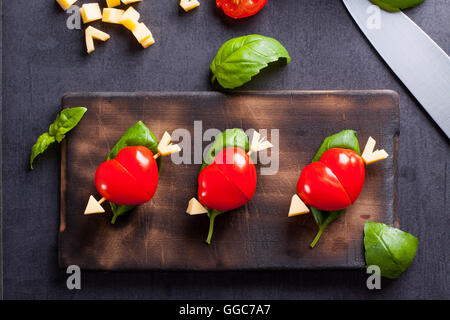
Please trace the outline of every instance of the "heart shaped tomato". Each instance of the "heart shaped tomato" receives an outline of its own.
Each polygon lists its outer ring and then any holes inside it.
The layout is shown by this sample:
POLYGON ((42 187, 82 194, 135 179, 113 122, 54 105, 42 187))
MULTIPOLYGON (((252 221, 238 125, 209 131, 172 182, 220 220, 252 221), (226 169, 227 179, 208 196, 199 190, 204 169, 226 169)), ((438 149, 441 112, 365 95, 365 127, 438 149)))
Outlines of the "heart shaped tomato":
POLYGON ((215 156, 213 163, 202 170, 198 179, 199 184, 198 195, 200 203, 209 208, 221 211, 229 211, 245 205, 253 196, 256 188, 256 170, 253 162, 246 152, 239 148, 225 148, 215 156))
POLYGON ((113 203, 120 205, 138 205, 149 201, 153 196, 156 191, 158 180, 158 168, 152 152, 148 148, 141 146, 129 147, 124 148, 120 151, 115 159, 109 160, 101 164, 98 168, 95 175, 95 182, 97 189, 102 196, 113 203))
POLYGON ((321 210, 331 211, 344 209, 354 203, 358 197, 364 184, 365 176, 365 169, 363 160, 357 153, 349 149, 337 148, 332 148, 324 153, 318 162, 311 163, 303 169, 297 184, 297 191, 302 200, 309 205, 321 210))

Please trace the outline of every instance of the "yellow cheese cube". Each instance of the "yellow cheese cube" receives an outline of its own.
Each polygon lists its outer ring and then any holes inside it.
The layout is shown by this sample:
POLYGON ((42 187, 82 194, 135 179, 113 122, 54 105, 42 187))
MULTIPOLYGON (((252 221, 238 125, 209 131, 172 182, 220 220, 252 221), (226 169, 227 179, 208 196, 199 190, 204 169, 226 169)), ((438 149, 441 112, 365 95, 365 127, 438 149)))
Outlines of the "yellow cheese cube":
POLYGON ((104 8, 103 11, 102 21, 108 23, 110 23, 119 24, 120 22, 121 17, 124 12, 124 10, 112 8, 104 8))
POLYGON ((143 0, 122 0, 122 4, 123 3, 126 5, 133 3, 140 2, 143 0))
POLYGON ((120 5, 121 4, 121 0, 106 0, 106 1, 108 8, 112 8, 120 5))
POLYGON ((78 1, 76 0, 56 0, 56 1, 62 8, 62 9, 66 11, 69 7, 70 7, 76 2, 78 1))
POLYGON ((93 39, 94 39, 102 41, 107 41, 110 37, 110 35, 91 26, 90 25, 87 29, 86 27, 85 33, 86 45, 88 54, 89 54, 95 50, 94 43, 93 39))
POLYGON ((186 12, 191 10, 199 6, 200 5, 199 1, 195 0, 180 0, 180 5, 186 12))
POLYGON ((88 3, 90 4, 85 4, 80 8, 80 12, 83 20, 83 23, 87 23, 98 20, 102 19, 102 13, 100 7, 98 3, 88 3))
POLYGON ((133 31, 134 36, 135 36, 139 43, 141 43, 153 35, 151 33, 150 31, 144 23, 140 23, 133 31))
POLYGON ((142 43, 141 41, 141 46, 142 44, 143 48, 147 48, 153 44, 155 43, 155 41, 153 37, 154 36, 151 36, 145 40, 142 43))
POLYGON ((120 23, 126 27, 128 29, 132 31, 136 29, 139 24, 140 14, 133 7, 129 7, 122 15, 120 19, 120 23))

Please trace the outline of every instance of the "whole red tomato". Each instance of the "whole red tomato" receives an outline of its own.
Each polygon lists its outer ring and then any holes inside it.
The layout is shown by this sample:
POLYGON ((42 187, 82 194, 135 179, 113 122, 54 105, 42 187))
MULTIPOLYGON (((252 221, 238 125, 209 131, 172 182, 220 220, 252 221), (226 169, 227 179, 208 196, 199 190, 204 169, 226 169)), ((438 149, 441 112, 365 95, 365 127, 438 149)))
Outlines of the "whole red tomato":
POLYGON ((221 7, 224 13, 229 16, 236 19, 241 18, 248 17, 253 15, 260 11, 266 4, 268 0, 216 0, 217 7, 221 7))
POLYGON ((257 178, 254 163, 245 151, 239 148, 231 147, 223 150, 216 156, 212 164, 203 169, 200 174, 198 180, 199 184, 198 195, 200 203, 209 208, 221 211, 229 211, 242 206, 248 202, 253 196, 255 192, 257 178))
POLYGON ((333 148, 324 153, 319 161, 310 164, 302 170, 297 186, 297 190, 299 195, 305 203, 318 209, 328 211, 340 210, 349 206, 355 202, 359 195, 364 184, 365 176, 365 167, 362 158, 355 152, 349 149, 333 148))
POLYGON ((149 201, 153 196, 156 191, 158 183, 158 168, 152 152, 148 148, 141 146, 135 147, 127 147, 122 149, 114 159, 103 162, 98 168, 95 175, 95 182, 97 189, 101 195, 109 201, 119 205, 138 205, 149 201))

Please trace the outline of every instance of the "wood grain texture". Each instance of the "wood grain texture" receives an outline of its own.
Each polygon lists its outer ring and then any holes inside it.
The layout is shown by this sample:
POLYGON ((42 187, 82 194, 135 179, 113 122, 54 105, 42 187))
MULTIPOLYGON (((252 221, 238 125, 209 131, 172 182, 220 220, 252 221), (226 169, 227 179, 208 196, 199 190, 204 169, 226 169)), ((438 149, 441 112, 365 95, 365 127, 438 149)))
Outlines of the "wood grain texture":
POLYGON ((362 233, 364 221, 369 220, 398 225, 397 212, 397 158, 399 123, 398 96, 392 91, 350 91, 319 92, 279 91, 275 92, 246 92, 229 95, 207 92, 166 93, 162 92, 122 93, 77 93, 65 95, 62 102, 65 107, 83 106, 89 108, 86 116, 68 138, 62 149, 61 194, 61 221, 59 245, 59 259, 61 268, 74 263, 83 269, 106 270, 238 270, 271 269, 358 268, 364 267, 362 233), (143 120, 157 137, 161 137, 165 130, 171 132, 178 128, 185 128, 194 135, 194 121, 202 120, 203 131, 210 128, 224 129, 229 128, 280 129, 279 170, 276 175, 259 175, 256 194, 246 206, 218 217, 212 244, 208 247, 204 242, 209 222, 206 216, 190 217, 185 212, 188 200, 196 195, 199 164, 174 165, 168 157, 164 159, 158 189, 153 200, 119 219, 115 226, 109 223, 112 214, 88 216, 82 214, 90 193, 97 195, 93 179, 96 169, 122 134, 139 120, 143 120), (300 170, 310 162, 324 138, 343 129, 356 129, 362 148, 370 134, 391 155, 388 160, 369 166, 366 175, 366 183, 359 199, 341 218, 330 226, 314 250, 308 246, 318 229, 310 215, 287 219, 290 198, 294 192, 300 170))

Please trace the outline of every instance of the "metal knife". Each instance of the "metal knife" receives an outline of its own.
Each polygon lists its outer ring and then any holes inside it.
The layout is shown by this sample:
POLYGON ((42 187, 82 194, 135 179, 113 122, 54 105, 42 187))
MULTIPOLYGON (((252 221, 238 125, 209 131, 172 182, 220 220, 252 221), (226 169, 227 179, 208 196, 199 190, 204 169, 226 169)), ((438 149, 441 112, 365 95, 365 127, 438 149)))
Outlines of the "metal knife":
POLYGON ((346 7, 364 34, 385 61, 449 138, 450 138, 450 58, 426 33, 401 11, 392 13, 377 9, 369 0, 343 0, 346 7))

